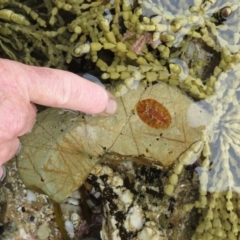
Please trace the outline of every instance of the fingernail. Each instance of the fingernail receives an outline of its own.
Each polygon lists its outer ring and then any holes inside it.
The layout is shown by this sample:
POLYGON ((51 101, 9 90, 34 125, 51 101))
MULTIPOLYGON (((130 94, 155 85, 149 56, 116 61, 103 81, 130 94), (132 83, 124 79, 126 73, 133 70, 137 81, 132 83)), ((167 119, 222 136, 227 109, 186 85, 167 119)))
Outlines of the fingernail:
POLYGON ((108 103, 106 109, 102 112, 97 115, 103 116, 107 116, 112 114, 116 112, 117 108, 117 103, 114 97, 111 93, 107 91, 108 95, 108 103))
POLYGON ((116 100, 110 97, 106 108, 105 111, 105 113, 110 115, 111 114, 115 113, 117 109, 117 104, 116 100))

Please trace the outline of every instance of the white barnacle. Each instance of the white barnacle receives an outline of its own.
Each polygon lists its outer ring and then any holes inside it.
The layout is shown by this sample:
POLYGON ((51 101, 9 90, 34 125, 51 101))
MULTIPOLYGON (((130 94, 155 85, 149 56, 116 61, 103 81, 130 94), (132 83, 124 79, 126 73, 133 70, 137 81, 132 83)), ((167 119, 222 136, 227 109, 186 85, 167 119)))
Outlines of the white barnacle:
POLYGON ((100 175, 104 175, 113 176, 113 170, 109 167, 107 166, 103 166, 102 171, 100 175))
POLYGON ((73 238, 75 234, 74 233, 74 228, 73 224, 70 220, 66 220, 65 223, 65 228, 67 231, 71 239, 72 238, 73 238))
POLYGON ((149 221, 145 223, 143 229, 138 233, 136 238, 132 239, 135 240, 147 240, 145 239, 152 240, 165 240, 168 238, 164 235, 165 234, 160 231, 159 230, 156 223, 152 221, 149 221))
POLYGON ((66 201, 67 203, 73 205, 78 206, 79 204, 79 200, 71 197, 69 197, 66 201))
POLYGON ((123 186, 123 179, 118 175, 114 175, 111 179, 111 184, 114 186, 118 187, 119 186, 123 186))
POLYGON ((80 222, 81 222, 81 217, 76 213, 72 213, 71 217, 71 221, 74 227, 74 229, 78 229, 76 228, 78 227, 80 222))
POLYGON ((122 193, 119 197, 119 198, 124 204, 129 206, 133 201, 133 197, 134 197, 133 193, 129 192, 131 191, 127 189, 128 190, 126 190, 123 192, 122 193))
POLYGON ((131 207, 126 217, 124 224, 125 229, 129 231, 136 231, 141 229, 142 228, 145 221, 144 213, 142 209, 137 205, 132 207, 131 207))
POLYGON ((29 190, 27 190, 27 198, 28 202, 36 202, 37 198, 35 193, 29 190))

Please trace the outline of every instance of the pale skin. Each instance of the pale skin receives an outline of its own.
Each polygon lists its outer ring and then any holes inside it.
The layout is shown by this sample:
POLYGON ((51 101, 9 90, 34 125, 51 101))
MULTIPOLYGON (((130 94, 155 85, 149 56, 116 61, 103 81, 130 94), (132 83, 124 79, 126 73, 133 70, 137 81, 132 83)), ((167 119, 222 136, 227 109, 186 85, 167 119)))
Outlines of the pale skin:
MULTIPOLYGON (((112 95, 100 86, 76 75, 72 73, 60 70, 39 67, 29 66, 9 60, 0 59, 0 166, 6 162, 17 154, 20 144, 19 137, 29 132, 32 128, 36 120, 37 109, 34 103, 38 104, 53 107, 76 110, 90 114, 99 114, 108 115, 112 114, 116 111, 117 107, 116 101, 112 95)), ((0 167, 0 180, 3 173, 2 168, 0 167)))

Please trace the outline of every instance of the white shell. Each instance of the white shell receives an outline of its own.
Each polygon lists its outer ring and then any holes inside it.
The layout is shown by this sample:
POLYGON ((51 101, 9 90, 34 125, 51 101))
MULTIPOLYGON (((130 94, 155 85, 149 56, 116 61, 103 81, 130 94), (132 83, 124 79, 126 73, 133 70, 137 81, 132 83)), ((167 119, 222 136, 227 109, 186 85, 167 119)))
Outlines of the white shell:
POLYGON ((35 193, 31 192, 33 191, 28 190, 27 193, 27 198, 28 202, 35 202, 37 199, 35 193))
POLYGON ((79 205, 79 203, 78 199, 73 198, 69 198, 65 201, 67 201, 67 203, 77 206, 79 205))
POLYGON ((65 227, 71 239, 72 238, 73 238, 75 234, 74 233, 74 228, 73 224, 70 220, 66 220, 65 223, 65 227))
POLYGON ((72 213, 71 217, 71 221, 73 224, 75 230, 78 226, 81 220, 81 217, 76 213, 72 213))
POLYGON ((145 219, 143 211, 140 207, 136 205, 136 206, 131 207, 125 221, 124 226, 128 231, 134 231, 142 229, 143 225, 145 221, 145 219))

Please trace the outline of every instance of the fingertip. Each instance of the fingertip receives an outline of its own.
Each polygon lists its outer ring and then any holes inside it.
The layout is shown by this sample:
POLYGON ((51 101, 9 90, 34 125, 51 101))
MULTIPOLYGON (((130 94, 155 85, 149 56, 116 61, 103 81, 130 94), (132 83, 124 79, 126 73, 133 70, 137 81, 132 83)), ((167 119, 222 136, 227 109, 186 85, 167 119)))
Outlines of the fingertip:
POLYGON ((112 99, 110 98, 107 105, 105 112, 108 114, 114 114, 116 112, 117 108, 117 104, 115 99, 112 99))
POLYGON ((29 95, 30 93, 30 99, 32 102, 47 106, 63 108, 81 111, 90 114, 97 114, 104 111, 108 112, 110 114, 115 111, 116 105, 112 100, 113 99, 107 91, 101 86, 75 74, 66 71, 54 69, 42 68, 36 67, 32 67, 31 74, 31 79, 34 79, 29 83, 30 87, 29 95))
POLYGON ((1 144, 2 148, 0 151, 0 164, 3 164, 11 159, 16 156, 16 152, 17 153, 19 149, 20 141, 18 138, 14 138, 14 139, 7 141, 1 144))
POLYGON ((26 99, 28 101, 42 105, 53 107, 63 108, 75 110, 91 114, 97 114, 101 113, 109 115, 114 113, 117 108, 117 104, 113 96, 101 86, 86 79, 76 74, 63 70, 46 68, 44 67, 30 66, 7 60, 3 62, 6 66, 6 72, 11 64, 13 67, 13 71, 11 71, 11 79, 16 79, 18 80, 17 84, 21 85, 22 94, 26 99))
POLYGON ((116 100, 111 93, 107 91, 108 96, 108 100, 105 110, 98 115, 110 115, 114 114, 117 110, 117 104, 116 100))

